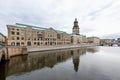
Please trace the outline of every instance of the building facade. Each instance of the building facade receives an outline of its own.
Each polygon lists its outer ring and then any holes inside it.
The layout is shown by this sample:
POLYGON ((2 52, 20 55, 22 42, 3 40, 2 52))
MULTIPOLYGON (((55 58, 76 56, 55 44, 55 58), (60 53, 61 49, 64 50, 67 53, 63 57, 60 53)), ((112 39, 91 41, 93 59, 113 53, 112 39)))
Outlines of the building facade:
POLYGON ((17 46, 47 46, 58 45, 62 45, 71 44, 71 35, 70 35, 67 33, 62 31, 56 30, 52 28, 46 28, 40 27, 29 25, 17 23, 14 25, 7 25, 8 31, 8 45, 17 46))
POLYGON ((87 37, 87 42, 90 43, 98 44, 99 46, 100 42, 100 38, 96 37, 87 37))
POLYGON ((6 45, 7 41, 6 35, 5 37, 1 32, 0 34, 0 45, 1 47, 6 45))
POLYGON ((0 32, 0 45, 2 45, 2 34, 0 32))
POLYGON ((100 39, 100 42, 103 43, 108 44, 106 43, 111 43, 112 41, 112 39, 100 39))

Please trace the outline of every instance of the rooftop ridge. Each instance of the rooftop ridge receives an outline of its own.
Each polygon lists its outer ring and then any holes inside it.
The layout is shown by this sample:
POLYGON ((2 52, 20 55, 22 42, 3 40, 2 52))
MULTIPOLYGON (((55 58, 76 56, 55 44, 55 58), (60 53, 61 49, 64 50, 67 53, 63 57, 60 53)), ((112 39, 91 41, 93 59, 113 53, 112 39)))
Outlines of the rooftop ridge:
POLYGON ((65 32, 66 31, 56 30, 57 31, 65 32))
MULTIPOLYGON (((16 25, 29 26, 36 28, 48 29, 50 28, 45 28, 36 26, 25 24, 20 23, 16 23, 16 25)), ((59 33, 64 33, 66 31, 64 31, 53 29, 59 33)))
MULTIPOLYGON (((37 26, 29 25, 27 24, 17 23, 13 25, 8 25, 6 26, 11 26, 23 28, 27 28, 25 27, 30 26, 33 28, 31 29, 41 30, 45 30, 50 28, 45 28, 37 26)), ((58 33, 65 33, 67 32, 59 30, 53 29, 58 33)))
POLYGON ((34 27, 37 28, 48 29, 46 28, 41 27, 37 26, 29 25, 28 24, 16 23, 16 25, 28 26, 34 27))

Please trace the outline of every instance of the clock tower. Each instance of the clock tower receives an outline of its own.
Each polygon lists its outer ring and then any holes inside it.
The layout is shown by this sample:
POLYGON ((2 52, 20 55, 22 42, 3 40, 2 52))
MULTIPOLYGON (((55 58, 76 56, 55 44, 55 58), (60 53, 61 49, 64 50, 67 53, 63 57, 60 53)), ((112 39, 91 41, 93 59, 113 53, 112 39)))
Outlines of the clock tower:
POLYGON ((78 23, 77 18, 75 18, 74 25, 72 30, 72 34, 76 35, 80 35, 79 32, 79 27, 78 23))

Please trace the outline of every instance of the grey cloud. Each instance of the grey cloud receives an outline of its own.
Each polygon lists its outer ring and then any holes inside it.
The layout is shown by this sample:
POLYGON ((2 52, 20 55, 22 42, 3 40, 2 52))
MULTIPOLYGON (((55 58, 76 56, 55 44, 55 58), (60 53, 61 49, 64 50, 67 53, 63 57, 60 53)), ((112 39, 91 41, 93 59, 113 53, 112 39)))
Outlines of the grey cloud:
POLYGON ((109 34, 101 36, 101 38, 105 38, 114 39, 120 38, 120 33, 111 33, 113 34, 109 34))
POLYGON ((91 17, 90 21, 91 20, 93 20, 98 16, 103 15, 99 13, 101 13, 101 12, 111 7, 116 1, 112 1, 107 4, 103 6, 99 9, 91 12, 86 16, 91 17))
MULTIPOLYGON (((81 19, 82 16, 85 16, 85 18, 95 19, 98 15, 99 16, 102 11, 107 9, 112 6, 113 2, 109 2, 109 3, 101 7, 101 9, 97 10, 96 9, 96 8, 97 6, 94 7, 95 9, 90 11, 88 8, 89 6, 90 8, 89 4, 92 5, 93 5, 93 2, 89 0, 55 0, 21 0, 0 0, 0 24, 1 24, 0 28, 0 32, 7 34, 6 24, 13 24, 17 22, 27 24, 36 25, 46 27, 52 27, 56 29, 62 30, 67 32, 70 33, 72 32, 72 28, 74 19, 76 17, 79 19, 81 19), (4 28, 4 31, 1 29, 4 28), (86 15, 87 14, 89 15, 86 15)), ((83 25, 84 26, 80 26, 80 29, 82 33, 89 32, 93 32, 96 30, 94 29, 89 29, 92 27, 83 25)), ((89 20, 84 19, 85 23, 89 23, 89 20)), ((79 25, 83 24, 82 23, 82 21, 80 21, 79 25)))

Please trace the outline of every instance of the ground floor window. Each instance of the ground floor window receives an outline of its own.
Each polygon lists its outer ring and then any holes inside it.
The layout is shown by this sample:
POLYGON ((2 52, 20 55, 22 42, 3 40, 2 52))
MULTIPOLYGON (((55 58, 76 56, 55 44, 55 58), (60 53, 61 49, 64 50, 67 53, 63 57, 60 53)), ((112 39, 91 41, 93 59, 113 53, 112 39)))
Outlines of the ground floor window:
POLYGON ((20 43, 18 42, 17 41, 16 46, 20 46, 20 43))
POLYGON ((30 46, 31 46, 31 42, 27 42, 27 45, 30 46))

